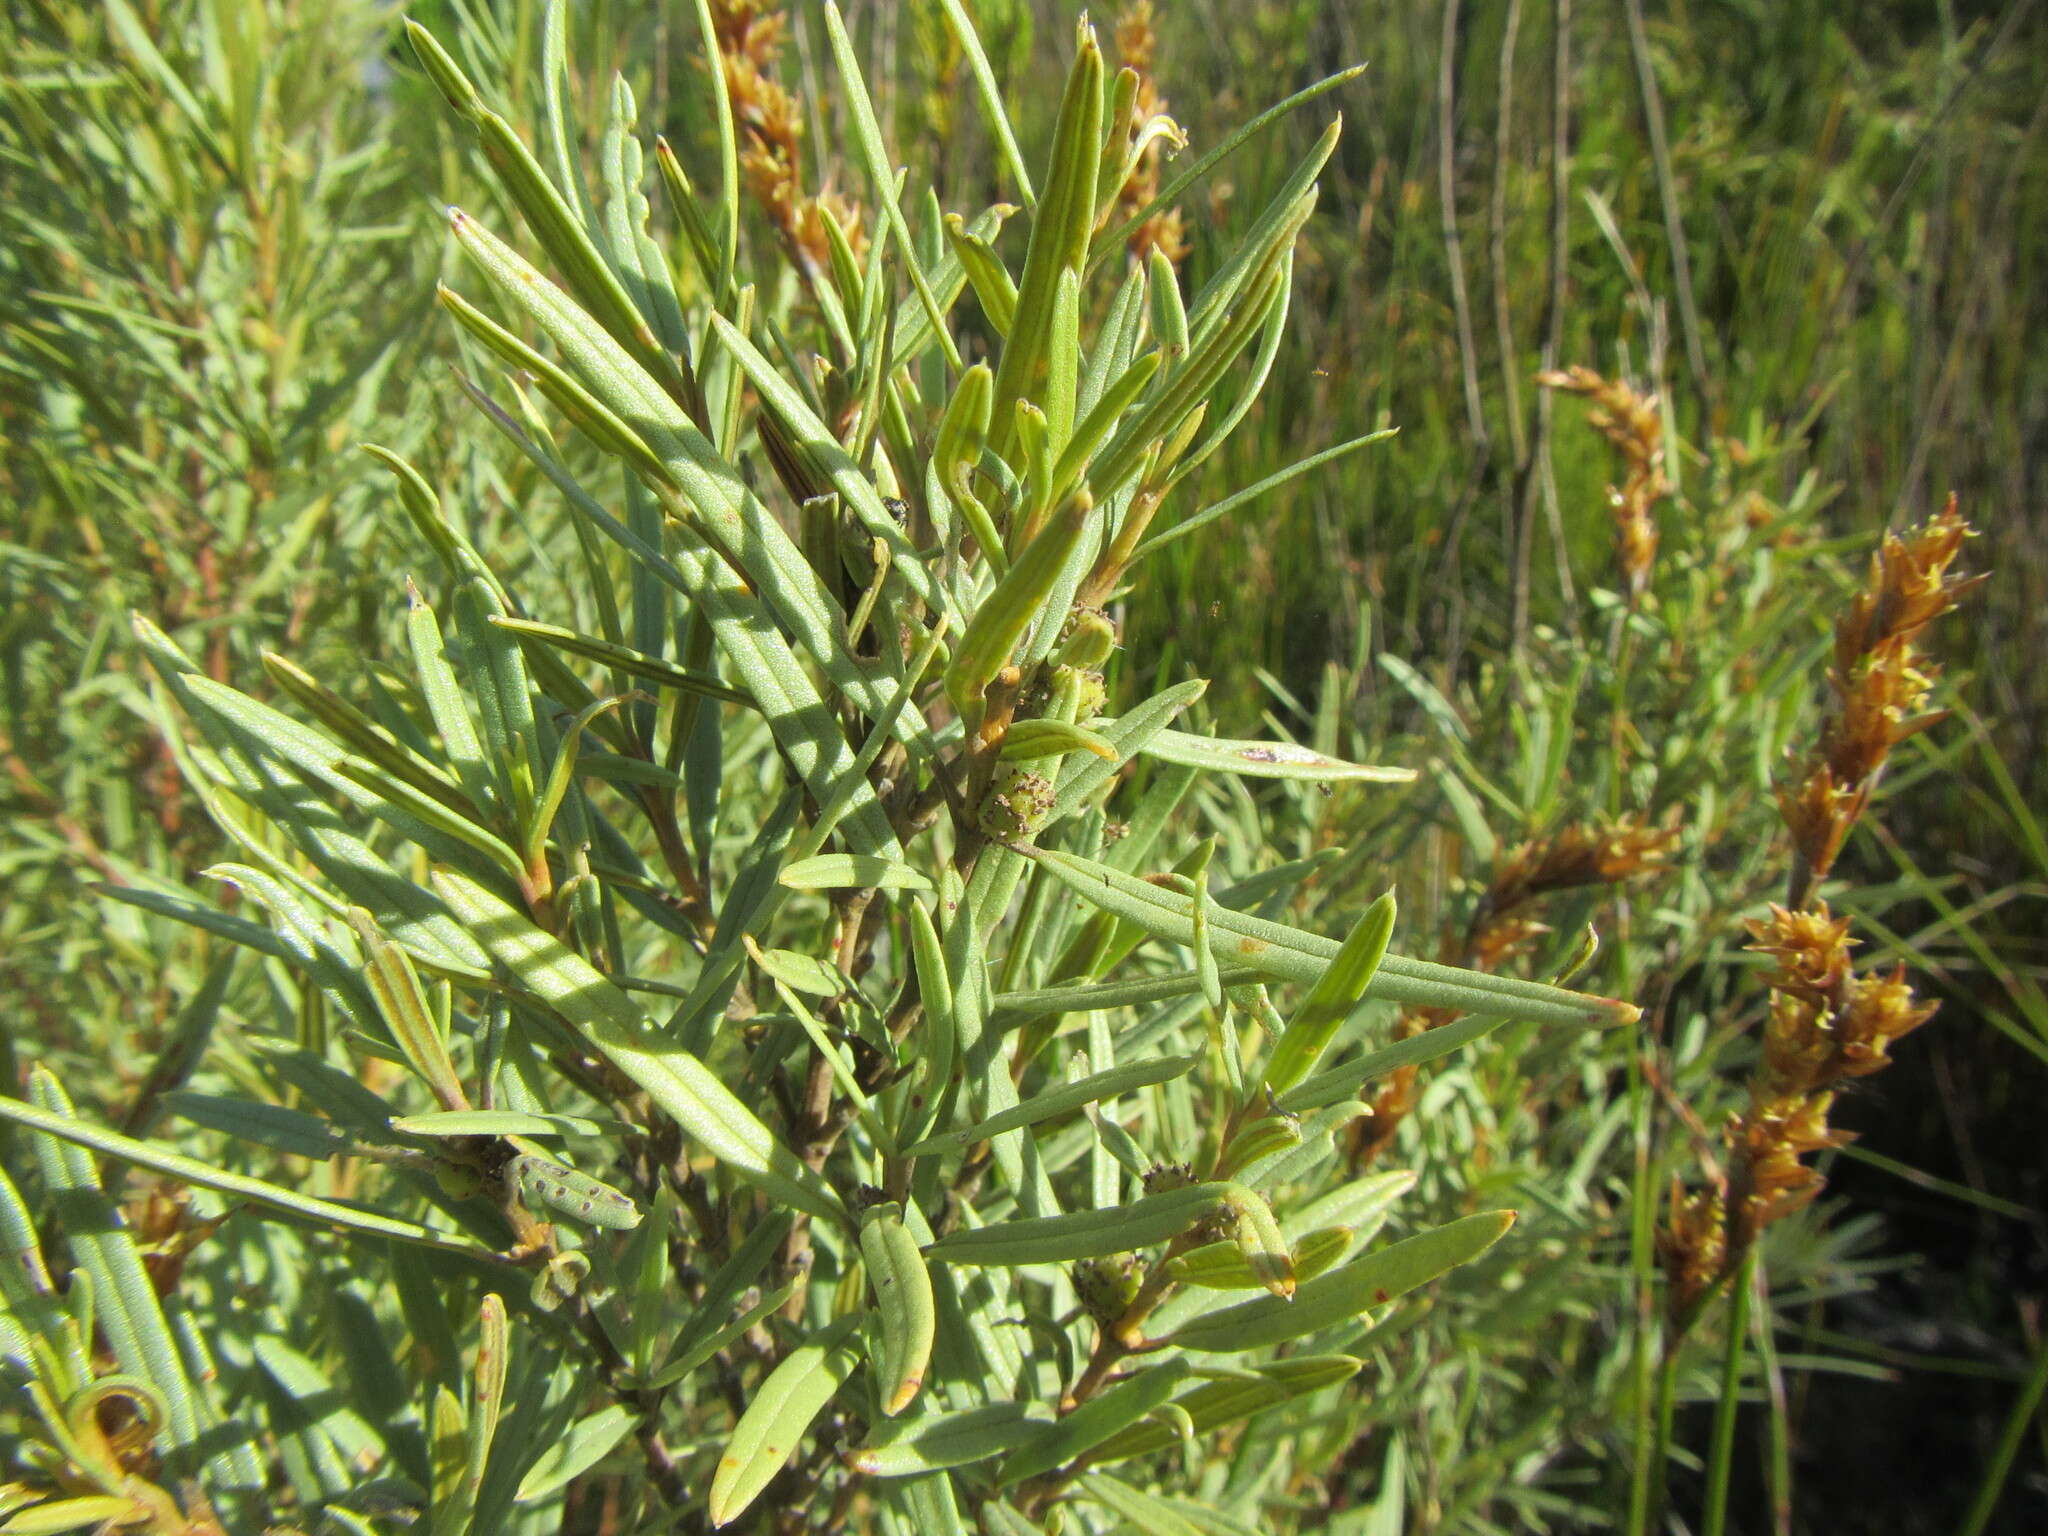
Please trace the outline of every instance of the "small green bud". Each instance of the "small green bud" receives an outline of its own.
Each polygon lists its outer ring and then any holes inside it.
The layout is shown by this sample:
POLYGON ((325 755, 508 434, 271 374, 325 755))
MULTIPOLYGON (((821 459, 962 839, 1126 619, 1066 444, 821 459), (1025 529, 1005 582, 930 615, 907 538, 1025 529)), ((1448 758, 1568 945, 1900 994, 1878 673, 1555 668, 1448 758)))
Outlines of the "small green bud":
POLYGON ((475 1169, 465 1165, 441 1162, 434 1165, 435 1179, 441 1191, 451 1199, 460 1200, 470 1198, 480 1193, 483 1187, 482 1175, 475 1169))
POLYGON ((1073 610, 1064 629, 1060 648, 1056 655, 1055 664, 1087 671, 1097 670, 1106 662, 1115 648, 1117 637, 1115 624, 1099 609, 1084 607, 1073 610))
POLYGON ((1112 1324, 1136 1299, 1141 1283, 1139 1262, 1135 1256, 1126 1254, 1078 1260, 1072 1266, 1071 1277, 1082 1306, 1095 1321, 1104 1326, 1112 1324))
POLYGON ((1054 805, 1054 785, 1046 776, 1013 764, 998 764, 988 792, 979 808, 978 819, 982 832, 1000 841, 1012 841, 1030 836, 1042 825, 1054 805))
POLYGON ((1156 1164, 1147 1170, 1143 1177, 1143 1189, 1149 1195, 1186 1187, 1196 1182, 1190 1164, 1183 1162, 1168 1164, 1156 1164))

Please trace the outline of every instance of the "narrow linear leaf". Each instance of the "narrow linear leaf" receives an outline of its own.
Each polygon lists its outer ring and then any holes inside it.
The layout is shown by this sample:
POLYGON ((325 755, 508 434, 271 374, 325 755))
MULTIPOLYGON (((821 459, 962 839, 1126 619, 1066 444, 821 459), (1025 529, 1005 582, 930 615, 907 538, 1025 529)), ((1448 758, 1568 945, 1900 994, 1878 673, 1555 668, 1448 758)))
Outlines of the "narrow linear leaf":
POLYGON ((1347 763, 1292 743, 1227 740, 1164 729, 1153 736, 1141 751, 1150 758, 1216 772, 1228 772, 1251 777, 1339 782, 1410 783, 1418 776, 1413 769, 1347 763))
POLYGON ((844 1342, 857 1326, 859 1317, 851 1315, 819 1330, 789 1354, 761 1384, 732 1432, 714 1474, 709 1496, 709 1513, 712 1525, 723 1527, 743 1513, 764 1490, 798 1448, 812 1421, 861 1362, 858 1353, 844 1342))
POLYGON ((1232 1352, 1272 1346, 1334 1326, 1394 1299, 1484 1252, 1514 1224, 1514 1212, 1496 1211, 1466 1217, 1377 1250, 1299 1287, 1290 1302, 1270 1296, 1213 1312, 1178 1327, 1170 1337, 1177 1346, 1198 1350, 1232 1352))
POLYGON ((1097 1101, 1183 1076, 1201 1061, 1198 1054, 1124 1064, 1045 1091, 1001 1113, 964 1128, 934 1136, 904 1150, 905 1157, 964 1148, 1007 1131, 1034 1124, 1066 1114, 1097 1101))
POLYGON ((994 1223, 979 1229, 956 1231, 924 1250, 928 1256, 956 1264, 1007 1266, 1060 1262, 1132 1251, 1169 1240, 1224 1208, 1227 1185, 1200 1183, 1145 1196, 1134 1202, 1110 1208, 994 1223))
POLYGON ((405 1219, 341 1204, 217 1168, 156 1144, 142 1142, 64 1115, 55 1114, 11 1098, 0 1096, 0 1119, 227 1196, 243 1199, 282 1213, 368 1235, 384 1237, 475 1257, 485 1251, 477 1245, 405 1219))
POLYGON ((712 1155, 777 1200, 837 1223, 845 1218, 838 1195, 792 1153, 699 1059, 652 1026, 628 996, 583 959, 496 896, 456 872, 436 869, 434 886, 515 984, 540 999, 559 1013, 712 1155))

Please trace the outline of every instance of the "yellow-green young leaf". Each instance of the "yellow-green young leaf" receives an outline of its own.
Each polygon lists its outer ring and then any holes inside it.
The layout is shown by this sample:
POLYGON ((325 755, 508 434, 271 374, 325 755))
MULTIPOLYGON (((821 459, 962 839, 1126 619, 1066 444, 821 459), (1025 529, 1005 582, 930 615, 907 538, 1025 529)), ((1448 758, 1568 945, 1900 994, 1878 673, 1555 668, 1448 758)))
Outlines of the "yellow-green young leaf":
POLYGON ((923 1002, 921 1020, 904 1043, 906 1061, 914 1062, 920 1071, 901 1101, 901 1120, 893 1129, 898 1146, 914 1141, 933 1123, 956 1060, 959 1036, 955 997, 936 925, 924 903, 913 900, 905 903, 910 927, 911 957, 923 1002))
POLYGON ((480 94, 453 58, 426 29, 408 21, 406 27, 408 39, 422 67, 453 110, 471 124, 486 110, 480 94))
MULTIPOLYGON (((1232 1424, 1275 1404, 1337 1385, 1356 1374, 1363 1362, 1348 1355, 1299 1357, 1256 1368, 1253 1374, 1204 1383, 1166 1405, 1180 1409, 1194 1434, 1202 1434, 1232 1424)), ((1174 1426, 1157 1418, 1134 1424, 1105 1441, 1081 1458, 1083 1466, 1093 1466, 1170 1449, 1179 1433, 1174 1426)))
MULTIPOLYGON (((1047 381, 1041 406, 1046 416, 1049 453, 1056 459, 1064 451, 1073 434, 1081 363, 1080 317, 1081 301, 1079 272, 1072 267, 1059 272, 1055 287, 1052 329, 1047 342, 1047 381)), ((1049 503, 1055 489, 1049 475, 1044 489, 1049 503)))
POLYGON ((479 1329, 467 1439, 467 1463, 464 1477, 466 1500, 472 1507, 480 1491, 490 1451, 499 1424, 509 1367, 510 1334, 503 1299, 495 1293, 485 1294, 479 1310, 479 1329))
POLYGON ((991 325, 999 336, 1007 336, 1014 317, 1017 300, 1017 287, 990 241, 970 231, 959 213, 945 215, 944 228, 948 241, 991 325))
POLYGON ((533 811, 523 850, 529 867, 539 867, 544 861, 546 845, 556 817, 573 779, 582 735, 591 722, 627 701, 622 695, 594 701, 584 707, 561 733, 555 758, 533 811))
MULTIPOLYGON (((1167 1266, 1169 1275, 1182 1283, 1217 1290, 1237 1290, 1263 1288, 1266 1282, 1254 1272, 1246 1254, 1235 1240, 1209 1244, 1172 1259, 1167 1266)), ((1348 1253, 1354 1241, 1354 1230, 1348 1227, 1325 1227, 1310 1233, 1293 1246, 1292 1257, 1296 1283, 1305 1282, 1330 1269, 1348 1253)))
POLYGON ((1043 607, 1093 516, 1093 505, 1085 496, 1078 496, 1064 505, 1023 551, 969 621, 944 676, 946 692, 971 726, 980 723, 986 687, 1009 661, 1013 651, 1043 607))
POLYGON ((158 1512, 137 1500, 117 1495, 85 1495, 39 1503, 10 1515, 7 1511, 15 1505, 13 1499, 0 1504, 0 1528, 9 1536, 58 1536, 62 1533, 147 1527, 159 1520, 158 1512))
POLYGON ((813 1420, 858 1365, 859 1355, 846 1341, 860 1320, 853 1315, 826 1326, 793 1351, 763 1381, 733 1431, 715 1471, 709 1497, 709 1513, 713 1526, 723 1526, 740 1516, 763 1491, 797 1449, 813 1420))
POLYGON ((651 1026, 628 996, 582 958, 489 891, 451 870, 436 870, 434 886, 513 983, 548 1004, 718 1160, 777 1200, 833 1222, 845 1220, 837 1193, 793 1154, 699 1059, 651 1026))
POLYGON ((931 890, 931 882, 926 876, 902 862, 875 855, 855 854, 825 854, 794 861, 783 868, 778 878, 783 885, 793 889, 890 889, 931 890))
POLYGON ((1077 751, 1087 751, 1111 763, 1121 762, 1121 757, 1113 743, 1096 731, 1056 719, 1034 719, 1015 722, 1005 733, 1000 754, 1004 761, 1016 761, 1063 755, 1077 751))
POLYGON ((1262 1081, 1276 1095, 1285 1093, 1308 1075, 1340 1027, 1359 1002, 1384 959, 1396 917, 1396 904, 1392 891, 1384 893, 1369 906, 1274 1044, 1262 1081))
POLYGON ((635 1420, 631 1410, 613 1403, 594 1412, 570 1427, 564 1436, 547 1447, 525 1474, 513 1498, 516 1503, 535 1503, 556 1492, 600 1461, 631 1429, 635 1420))
MULTIPOLYGON (((943 414, 935 436, 933 456, 944 489, 955 498, 969 497, 969 478, 981 460, 991 420, 993 375, 985 363, 977 363, 961 375, 943 414)), ((993 554, 999 559, 1002 553, 999 543, 993 554)))
POLYGON ((865 1444, 844 1453, 846 1464, 863 1475, 886 1478, 915 1476, 993 1458, 1051 1428, 1052 1411, 1042 1404, 1004 1401, 962 1411, 931 1414, 876 1427, 865 1444))
MULTIPOLYGON (((1202 990, 1213 1014, 1225 1014, 1226 1002, 1214 951, 1210 941, 1208 915, 1212 904, 1208 898, 1207 870, 1206 866, 1187 882, 1190 887, 1190 942, 1202 990)), ((1231 1048, 1225 1052, 1226 1069, 1231 1073, 1232 1093, 1241 1092, 1240 1055, 1236 1048, 1235 1032, 1225 1019, 1224 1025, 1231 1038, 1231 1048)))
POLYGON ((1019 400, 1013 409, 1015 439, 1008 458, 1020 468, 1024 484, 1023 515, 1012 520, 1008 537, 1013 555, 1037 535, 1051 506, 1050 480, 1053 463, 1050 426, 1044 409, 1031 400, 1019 400))
POLYGON ((473 803, 487 807, 496 803, 495 789, 465 696, 446 653, 445 640, 434 610, 408 581, 407 636, 423 700, 434 729, 440 734, 442 750, 473 803))
POLYGON ((1096 451, 1106 441, 1119 420, 1144 391, 1159 367, 1160 358, 1156 350, 1139 357, 1108 387, 1080 423, 1075 426, 1063 448, 1051 476, 1051 498, 1057 501, 1082 480, 1096 451))
POLYGON ((1381 1306, 1477 1256, 1501 1237, 1516 1218, 1512 1211, 1494 1211, 1466 1217, 1374 1251, 1297 1288, 1291 1302, 1268 1297, 1209 1313, 1182 1326, 1171 1335, 1173 1344, 1190 1349, 1224 1352, 1267 1347, 1340 1324, 1375 1306, 1381 1306))
POLYGON ((1230 1178, 1246 1167, 1301 1144, 1303 1136, 1298 1118, 1287 1114, 1267 1115, 1244 1126, 1232 1137, 1219 1162, 1217 1171, 1220 1177, 1230 1178))
POLYGON ((1225 1202, 1235 1243, 1248 1268, 1261 1286, 1283 1301, 1294 1297, 1297 1288, 1294 1261, 1278 1222, 1265 1199, 1255 1191, 1237 1184, 1226 1184, 1225 1202))
POLYGON ((883 1336, 882 1359, 878 1362, 883 1413, 892 1417, 910 1405, 922 1387, 936 1331, 935 1303, 930 1277, 916 1240, 903 1220, 900 1207, 892 1203, 872 1209, 864 1215, 860 1238, 862 1253, 880 1316, 883 1336))
POLYGON ((1148 256, 1150 306, 1153 331, 1164 354, 1164 362, 1169 369, 1184 361, 1190 349, 1189 327, 1177 272, 1171 259, 1155 245, 1148 256))
POLYGON ((839 995, 846 990, 847 978, 831 966, 813 956, 797 951, 778 949, 759 949, 753 953, 757 964, 774 979, 796 991, 814 996, 831 997, 839 995))
POLYGON ((432 1010, 408 956, 381 933, 370 913, 356 906, 348 914, 367 959, 363 975, 396 1044, 445 1110, 458 1111, 471 1108, 432 1010))
POLYGON ((1103 136, 1102 55, 1092 28, 1084 22, 1079 25, 1076 57, 1065 86, 1054 135, 1045 189, 1035 208, 1014 318, 1002 352, 996 378, 993 422, 1005 434, 1013 430, 1015 404, 1037 387, 1045 366, 1060 273, 1070 270, 1078 273, 1085 262, 1095 209, 1099 157, 1103 136))
POLYGON ((1415 770, 1350 763, 1329 757, 1293 743, 1228 740, 1169 730, 1160 732, 1145 749, 1145 756, 1198 768, 1255 777, 1299 779, 1332 782, 1409 783, 1416 778, 1415 770))
POLYGON ((1170 1240, 1223 1208, 1228 1185, 1199 1183, 1146 1196, 1124 1205, 1060 1215, 998 1222, 977 1229, 955 1231, 926 1249, 928 1256, 961 1265, 1008 1266, 1068 1261, 1131 1251, 1170 1240))
POLYGON ((1106 216, 1143 153, 1141 147, 1151 136, 1117 130, 1134 121, 1141 78, 1136 68, 1125 65, 1111 78, 1104 117, 1110 128, 1099 148, 1096 181, 1099 197, 1093 214, 1098 221, 1106 216))

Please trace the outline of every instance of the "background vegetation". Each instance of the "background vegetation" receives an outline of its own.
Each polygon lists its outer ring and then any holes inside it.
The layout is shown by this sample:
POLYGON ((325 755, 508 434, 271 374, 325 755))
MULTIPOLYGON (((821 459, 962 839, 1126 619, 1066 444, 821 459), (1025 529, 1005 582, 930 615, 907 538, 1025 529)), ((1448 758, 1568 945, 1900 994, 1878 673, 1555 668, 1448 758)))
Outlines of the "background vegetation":
MULTIPOLYGON (((1341 458, 1161 547, 1121 614, 1135 692, 1201 674, 1209 725, 1421 770, 1414 787, 1205 789, 1188 813, 1232 879, 1287 859, 1316 861, 1289 919, 1331 933, 1392 884, 1406 952, 1550 976, 1593 922, 1603 945, 1575 985, 1643 1002, 1643 1030, 1563 1041, 1520 1026, 1379 1095, 1353 1164, 1417 1170, 1405 1224, 1510 1204, 1524 1213, 1511 1242, 1380 1341, 1369 1375, 1276 1429, 1215 1442, 1183 1489, 1266 1523, 1366 1531, 1711 1526, 1714 1488, 1732 1488, 1732 1529, 2034 1530, 2048 1513, 2040 1304, 2048 1269, 2036 1103, 2048 1064, 2042 934, 2043 502, 2047 18, 2036 5, 1572 4, 1365 6, 1157 4, 1144 71, 1196 157, 1273 101, 1355 61, 1372 67, 1329 97, 1346 124, 1294 266, 1294 300, 1267 386, 1242 426, 1161 517, 1167 529, 1306 455, 1391 425, 1398 437, 1341 458), (1771 1228, 1748 1332, 1718 1309, 1678 1339, 1655 1257, 1671 1176, 1697 1186, 1748 1091, 1767 994, 1741 922, 1784 897, 1791 860, 1773 797, 1821 737, 1830 646, 1878 533, 1924 520, 1951 490, 1980 534, 1961 563, 1995 576, 1920 640, 1951 718, 1902 744, 1824 894, 1855 922, 1865 968, 1902 960, 1943 1013, 1833 1110, 1862 1140, 1823 1155, 1827 1193, 1771 1228), (1538 373, 1578 365, 1630 382, 1666 493, 1614 512, 1632 462, 1538 373)), ((475 425, 446 366, 461 354, 432 292, 454 270, 436 205, 494 208, 480 165, 381 5, 117 1, 106 8, 24 3, 0 21, 0 582, 5 582, 0 961, 10 1093, 42 1061, 96 1118, 137 1131, 158 1121, 152 1079, 188 1040, 268 1029, 277 978, 100 887, 195 891, 224 850, 166 740, 127 615, 148 614, 212 678, 264 692, 266 649, 374 695, 403 646, 390 581, 430 562, 362 439, 437 466, 470 541, 519 584, 570 595, 575 545, 557 514, 535 518, 533 473, 475 425)), ((1001 191, 1002 169, 938 3, 848 8, 887 139, 919 185, 1001 191)), ((639 91, 641 127, 715 167, 713 112, 692 6, 575 8, 575 99, 592 161, 613 70, 639 91)), ((1183 285, 1196 292, 1325 124, 1301 111, 1180 198, 1183 285)), ((864 189, 820 16, 799 4, 769 71, 794 93, 804 191, 864 189)), ((1042 163, 1072 32, 1053 7, 971 6, 1033 166, 1042 163)), ((420 10, 518 124, 537 120, 538 6, 420 10)), ((599 1530, 625 1473, 597 1471, 572 1518, 599 1530)), ((162 1192, 138 1179, 115 1187, 145 1230, 162 1192)), ((157 1133, 217 1150, 203 1127, 165 1119, 157 1133)), ((33 1190, 26 1139, 12 1134, 6 1166, 33 1190)), ((234 1051, 206 1070, 250 1088, 234 1051)), ((775 238, 750 202, 748 241, 775 238)))

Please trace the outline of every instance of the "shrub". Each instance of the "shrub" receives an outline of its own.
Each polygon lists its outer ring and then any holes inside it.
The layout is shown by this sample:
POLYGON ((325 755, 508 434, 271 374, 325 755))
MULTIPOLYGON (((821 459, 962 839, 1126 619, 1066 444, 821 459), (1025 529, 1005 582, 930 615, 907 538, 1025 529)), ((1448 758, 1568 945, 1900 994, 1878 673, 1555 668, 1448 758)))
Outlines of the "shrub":
MULTIPOLYGON (((1367 902, 1341 941, 1285 920, 1315 861, 1236 847, 1237 880, 1176 813, 1201 775, 1374 785, 1408 777, 1280 741, 1228 740, 1179 728, 1205 686, 1118 650, 1117 599, 1143 577, 1154 519, 1257 399, 1286 317, 1292 256, 1335 125, 1192 296, 1163 246, 1126 258, 1124 241, 1184 185, 1119 208, 1153 141, 1173 131, 1081 28, 1044 169, 1004 156, 1019 209, 955 216, 901 188, 836 11, 825 16, 875 214, 804 196, 766 123, 787 107, 727 54, 716 200, 655 145, 675 235, 654 235, 631 89, 617 81, 594 165, 568 139, 561 8, 548 22, 534 149, 424 29, 411 41, 554 275, 464 211, 449 218, 474 283, 439 293, 473 360, 458 384, 528 467, 519 498, 540 556, 514 578, 467 537, 461 477, 375 447, 434 576, 388 584, 410 665, 326 683, 282 654, 263 658, 286 711, 222 681, 148 619, 136 620, 182 773, 234 846, 227 909, 138 885, 113 894, 251 956, 269 992, 269 1025, 219 1039, 197 1010, 119 1132, 80 1118, 51 1070, 0 1113, 25 1128, 74 1266, 59 1290, 14 1184, 1 1184, 11 1366, 30 1380, 34 1520, 214 1531, 277 1517, 367 1531, 412 1511, 437 1533, 558 1529, 577 1490, 597 1485, 641 1528, 755 1518, 904 1530, 1031 1529, 1054 1508, 1155 1529, 1264 1525, 1256 1484, 1219 1516, 1192 1502, 1175 1450, 1263 1413, 1311 1423, 1415 1289, 1492 1246, 1513 1215, 1486 1209, 1376 1243, 1413 1174, 1351 1175, 1338 1153, 1363 1083, 1453 1049, 1460 1033, 1364 1047, 1368 1001, 1572 1031, 1634 1018, 1630 1005, 1392 952, 1393 897, 1367 902), (95 1156, 174 1181, 131 1222, 95 1156), (740 242, 742 166, 772 216, 767 249, 740 242), (209 1132, 199 1158, 146 1135, 160 1112, 209 1132)), ((984 88, 997 142, 1016 138, 984 88)))

